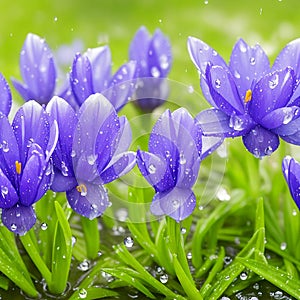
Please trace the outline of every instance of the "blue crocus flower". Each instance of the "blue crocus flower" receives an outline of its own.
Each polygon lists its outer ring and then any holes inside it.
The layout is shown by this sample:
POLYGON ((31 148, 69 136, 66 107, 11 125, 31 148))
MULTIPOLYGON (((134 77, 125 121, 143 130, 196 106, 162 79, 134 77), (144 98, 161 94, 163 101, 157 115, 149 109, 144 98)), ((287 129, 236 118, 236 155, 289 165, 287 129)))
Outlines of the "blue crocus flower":
POLYGON ((137 164, 142 174, 145 178, 155 189, 155 194, 151 206, 151 210, 154 215, 168 215, 178 222, 184 219, 190 215, 194 209, 196 204, 196 199, 192 190, 197 178, 201 160, 215 148, 218 144, 212 145, 203 152, 204 146, 202 142, 202 133, 199 125, 184 108, 180 108, 172 113, 168 110, 163 113, 154 126, 149 139, 149 152, 138 150, 137 155, 137 164))
POLYGON ((282 165, 282 169, 284 176, 289 188, 291 195, 299 209, 300 209, 300 192, 299 194, 300 186, 300 165, 298 161, 297 161, 293 158, 289 156, 286 156, 283 160, 282 165))
POLYGON ((20 66, 21 74, 24 83, 21 83, 13 78, 13 85, 25 101, 34 100, 42 104, 48 103, 54 94, 56 83, 56 69, 52 52, 45 40, 37 35, 29 33, 26 38, 20 54, 20 66))
POLYGON ((143 25, 136 33, 130 45, 129 54, 129 58, 137 62, 137 67, 136 78, 138 78, 135 98, 136 102, 135 102, 143 111, 152 111, 166 100, 169 94, 169 87, 166 78, 170 71, 172 63, 172 55, 170 42, 166 36, 158 29, 155 32, 152 37, 143 25))
POLYGON ((29 101, 18 110, 11 126, 5 114, 0 113, 0 206, 2 209, 2 222, 8 229, 18 234, 23 235, 35 224, 36 216, 32 205, 42 197, 49 188, 53 177, 52 166, 50 160, 51 155, 55 148, 58 137, 58 128, 56 122, 51 122, 48 115, 42 107, 34 101, 29 101))
POLYGON ((94 94, 84 101, 79 110, 78 115, 76 115, 72 107, 65 101, 58 97, 54 97, 47 106, 47 110, 52 118, 57 120, 60 133, 56 149, 53 154, 54 178, 51 189, 58 192, 62 192, 66 191, 67 198, 70 205, 77 213, 90 219, 100 216, 110 204, 104 184, 108 183, 116 179, 125 174, 132 169, 135 164, 135 153, 127 150, 131 142, 131 132, 128 121, 125 117, 119 117, 111 103, 102 94, 94 94))
MULTIPOLYGON (((205 135, 222 135, 226 137, 242 136, 244 144, 249 151, 256 157, 261 157, 272 154, 277 148, 279 144, 279 137, 294 144, 300 144, 300 135, 295 135, 295 124, 299 124, 299 98, 296 92, 300 75, 297 65, 298 50, 294 62, 290 60, 286 63, 286 51, 292 47, 288 44, 278 56, 274 65, 270 70, 268 57, 259 45, 250 48, 241 38, 235 45, 232 52, 228 66, 223 59, 216 51, 200 40, 190 37, 188 41, 189 54, 200 73, 202 91, 207 100, 214 108, 200 112, 197 118, 205 135)), ((293 50, 299 49, 299 40, 293 48, 293 50)))
POLYGON ((111 67, 112 63, 110 50, 108 46, 101 47, 90 49, 83 54, 77 53, 73 62, 72 70, 70 74, 70 83, 74 97, 79 107, 91 95, 97 93, 103 94, 113 105, 118 112, 126 103, 132 94, 134 86, 132 80, 134 76, 136 68, 136 62, 131 61, 122 65, 112 77, 111 72, 111 67))

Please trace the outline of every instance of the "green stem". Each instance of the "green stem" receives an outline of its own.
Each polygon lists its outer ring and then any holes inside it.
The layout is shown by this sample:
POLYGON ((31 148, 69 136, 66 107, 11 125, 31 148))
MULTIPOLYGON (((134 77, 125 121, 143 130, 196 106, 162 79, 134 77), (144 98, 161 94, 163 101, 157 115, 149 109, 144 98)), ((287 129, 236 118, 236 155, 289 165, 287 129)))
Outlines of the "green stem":
POLYGON ((98 255, 100 248, 100 232, 98 228, 98 219, 96 218, 92 220, 90 220, 84 217, 81 217, 81 222, 83 230, 86 248, 87 257, 90 259, 95 259, 98 255))

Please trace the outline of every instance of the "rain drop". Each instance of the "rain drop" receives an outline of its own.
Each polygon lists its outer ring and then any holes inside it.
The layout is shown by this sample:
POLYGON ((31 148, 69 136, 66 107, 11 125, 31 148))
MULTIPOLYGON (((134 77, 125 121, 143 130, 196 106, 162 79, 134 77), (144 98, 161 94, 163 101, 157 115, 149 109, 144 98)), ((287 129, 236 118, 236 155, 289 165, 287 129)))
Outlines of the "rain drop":
POLYGON ((160 282, 164 284, 166 284, 168 281, 168 275, 166 274, 164 274, 160 276, 160 282))
POLYGON ((188 93, 192 94, 194 91, 194 89, 192 85, 191 85, 189 86, 188 87, 188 93))
POLYGON ((12 223, 10 227, 11 231, 16 231, 17 229, 17 225, 14 223, 12 223))
POLYGON ((232 258, 228 256, 225 256, 223 260, 225 265, 229 265, 232 261, 232 258))
POLYGON ((241 77, 240 73, 236 70, 235 69, 234 74, 235 78, 239 79, 241 77))
POLYGON ((62 161, 61 164, 61 171, 63 176, 68 176, 68 169, 64 161, 62 161))
POLYGON ((75 245, 77 240, 75 236, 72 236, 71 241, 72 247, 76 246, 75 245))
POLYGON ((292 111, 288 110, 285 115, 283 120, 283 124, 287 124, 291 122, 293 119, 294 115, 292 111))
POLYGON ((269 156, 273 153, 273 148, 270 146, 268 146, 265 150, 265 154, 269 156))
POLYGON ((155 67, 152 67, 150 71, 152 76, 155 78, 161 77, 160 76, 160 72, 158 68, 154 66, 155 67))
POLYGON ((183 152, 181 151, 179 159, 179 164, 183 165, 184 164, 186 163, 186 159, 183 152))
POLYGON ((9 151, 9 147, 7 141, 3 141, 2 144, 2 146, 3 152, 7 153, 9 151))
POLYGON ((152 164, 150 164, 148 168, 148 170, 150 174, 154 174, 156 171, 156 167, 152 164))
POLYGON ((287 249, 287 243, 286 242, 282 242, 280 245, 280 249, 283 251, 287 249))
POLYGON ((172 203, 173 208, 176 209, 178 208, 180 203, 179 202, 178 200, 173 200, 172 203))
POLYGON ((254 57, 251 57, 250 59, 250 63, 251 65, 255 65, 256 61, 254 57))
MULTIPOLYGON (((162 54, 159 58, 159 62, 161 69, 165 70, 166 69, 169 67, 168 57, 167 56, 163 54, 163 56, 162 54)), ((152 75, 155 77, 153 74, 152 75)))
POLYGON ((247 48, 245 44, 244 43, 240 43, 239 47, 241 52, 245 53, 247 50, 247 48))
POLYGON ((181 231, 181 234, 185 234, 186 232, 186 228, 184 227, 182 227, 180 231, 181 231))
POLYGON ((221 201, 228 201, 232 198, 231 197, 227 191, 224 187, 219 187, 219 189, 218 189, 216 197, 221 201))
POLYGON ((92 154, 87 157, 87 161, 89 165, 94 165, 98 157, 98 155, 96 154, 92 154))
POLYGON ((240 279, 244 281, 245 280, 249 277, 248 276, 246 272, 242 272, 240 275, 240 279))
POLYGON ((3 198, 5 198, 5 195, 9 194, 8 193, 8 188, 5 186, 1 186, 1 193, 3 198))
POLYGON ((133 241, 132 237, 129 236, 124 239, 124 244, 127 248, 131 248, 134 244, 134 239, 133 241))
POLYGON ((76 155, 76 154, 75 150, 72 150, 70 154, 72 156, 70 157, 75 157, 76 155))
POLYGON ((56 17, 54 17, 54 22, 57 22, 58 18, 56 17))
POLYGON ((80 289, 78 296, 79 294, 79 298, 83 299, 86 298, 88 293, 87 292, 83 287, 82 289, 80 289))
POLYGON ((89 261, 85 259, 86 260, 84 260, 79 264, 77 268, 81 271, 86 272, 84 271, 88 271, 90 267, 90 263, 89 261))
POLYGON ((189 252, 187 254, 187 259, 190 260, 192 259, 192 254, 193 253, 189 252))
POLYGON ((220 79, 216 79, 215 82, 215 86, 216 88, 220 88, 221 87, 221 83, 220 79))
POLYGON ((271 80, 269 82, 269 86, 272 90, 273 89, 277 86, 279 81, 279 77, 278 74, 275 74, 271 80))
POLYGON ((44 222, 40 224, 42 225, 40 226, 41 230, 45 231, 45 229, 46 231, 48 227, 47 223, 44 222))

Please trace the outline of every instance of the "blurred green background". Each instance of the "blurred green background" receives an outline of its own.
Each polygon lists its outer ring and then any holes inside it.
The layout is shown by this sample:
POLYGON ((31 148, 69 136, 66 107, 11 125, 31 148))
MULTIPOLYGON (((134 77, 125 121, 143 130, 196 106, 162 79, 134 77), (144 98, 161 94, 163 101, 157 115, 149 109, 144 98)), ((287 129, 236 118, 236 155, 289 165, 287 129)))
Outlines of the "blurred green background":
POLYGON ((242 37, 250 44, 260 43, 270 56, 272 61, 279 51, 287 42, 300 36, 300 0, 248 0, 244 1, 228 0, 180 0, 166 1, 136 0, 132 1, 120 0, 105 1, 101 0, 54 0, 50 1, 32 0, 1 0, 0 13, 0 70, 8 80, 12 76, 20 78, 18 66, 19 53, 27 33, 32 32, 45 38, 52 49, 56 50, 61 44, 70 43, 75 39, 81 39, 86 47, 94 47, 108 43, 112 49, 113 59, 116 67, 127 59, 129 42, 140 25, 144 25, 152 32, 158 27, 169 36, 173 46, 174 62, 170 78, 194 86, 198 90, 198 75, 189 58, 186 47, 186 41, 189 34, 202 39, 212 46, 228 60, 233 45, 238 38, 242 37))

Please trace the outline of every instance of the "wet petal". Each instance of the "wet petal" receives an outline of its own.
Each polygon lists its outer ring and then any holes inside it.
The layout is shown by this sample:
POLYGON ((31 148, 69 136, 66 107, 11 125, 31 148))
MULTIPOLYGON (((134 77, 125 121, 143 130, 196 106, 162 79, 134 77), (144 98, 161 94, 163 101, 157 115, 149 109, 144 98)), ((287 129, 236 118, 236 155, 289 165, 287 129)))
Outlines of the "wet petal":
POLYGON ((170 70, 172 63, 172 55, 171 46, 169 41, 167 37, 158 29, 157 29, 154 34, 151 40, 149 45, 149 49, 148 68, 149 68, 151 77, 166 77, 170 70))
POLYGON ((299 65, 300 57, 300 39, 296 39, 287 44, 281 51, 277 57, 273 65, 272 70, 273 71, 284 69, 288 67, 291 67, 295 72, 297 78, 299 78, 300 76, 300 63, 299 65))
POLYGON ((3 75, 0 72, 0 113, 1 111, 4 115, 8 116, 9 113, 12 105, 12 97, 9 85, 8 84, 3 75))
POLYGON ((289 68, 275 72, 274 73, 270 73, 263 77, 255 86, 252 95, 252 99, 249 103, 249 113, 254 120, 258 123, 260 123, 260 120, 272 111, 278 108, 285 107, 289 101, 289 100, 292 95, 295 83, 295 77, 293 71, 289 68))
POLYGON ((19 198, 14 186, 13 186, 11 182, 6 176, 0 168, 0 208, 9 208, 13 206, 18 202, 19 198))
POLYGON ((251 48, 243 39, 239 39, 235 45, 232 52, 230 60, 229 67, 236 83, 241 99, 244 99, 247 90, 252 88, 253 84, 257 82, 263 75, 270 72, 270 65, 269 60, 266 54, 262 48, 258 44, 251 48))
POLYGON ((54 62, 53 55, 50 49, 45 40, 34 34, 30 33, 27 36, 22 49, 20 57, 20 65, 22 77, 26 86, 30 92, 30 98, 25 100, 33 99, 41 103, 47 103, 51 98, 53 94, 56 82, 56 72, 54 62))
POLYGON ((260 158, 267 155, 270 155, 278 148, 279 144, 279 139, 277 135, 266 129, 258 125, 250 131, 247 135, 243 136, 243 141, 245 146, 255 157, 260 158))
POLYGON ((120 127, 118 134, 118 142, 116 148, 114 152, 114 155, 117 155, 126 151, 127 151, 130 146, 132 139, 132 134, 130 125, 126 117, 125 116, 121 116, 119 119, 120 127))
POLYGON ((176 187, 170 191, 165 192, 156 194, 151 205, 151 212, 155 215, 159 214, 160 216, 161 210, 165 214, 169 216, 179 222, 183 220, 189 216, 193 211, 196 205, 196 201, 194 193, 189 189, 183 189, 176 187))
POLYGON ((137 164, 142 174, 149 183, 154 187, 156 191, 163 191, 168 190, 174 187, 176 183, 176 177, 172 173, 172 168, 169 167, 170 162, 166 159, 148 152, 144 152, 138 149, 137 154, 137 164))
POLYGON ((103 183, 108 183, 124 175, 130 171, 134 166, 136 162, 136 154, 133 152, 125 152, 113 157, 111 161, 104 171, 100 174, 101 180, 102 178, 103 183))
POLYGON ((129 56, 130 60, 133 60, 137 62, 137 76, 140 77, 145 77, 150 76, 149 72, 148 71, 148 62, 149 46, 151 37, 149 33, 146 28, 143 26, 139 28, 139 29, 136 33, 130 45, 129 50, 129 56))
POLYGON ((85 182, 80 184, 80 181, 78 186, 67 192, 67 198, 70 205, 74 211, 81 215, 90 219, 93 219, 103 214, 105 210, 110 204, 107 193, 105 189, 102 185, 97 185, 85 182))
POLYGON ((73 93, 78 104, 81 105, 90 95, 94 93, 93 84, 93 76, 90 62, 87 56, 79 54, 77 54, 73 62, 72 69, 70 76, 70 83, 73 93))
POLYGON ((95 93, 99 93, 108 88, 108 86, 111 76, 111 67, 112 63, 111 58, 111 54, 110 50, 108 46, 102 46, 104 47, 91 48, 87 50, 84 55, 86 55, 88 58, 91 64, 92 72, 92 84, 94 92, 95 93))
POLYGON ((209 86, 211 95, 217 107, 218 108, 228 115, 231 115, 233 112, 243 114, 244 112, 244 106, 243 102, 240 97, 236 86, 233 78, 230 72, 222 67, 216 66, 212 66, 208 65, 207 67, 206 74, 207 82, 209 86))
POLYGON ((30 206, 25 206, 17 204, 14 207, 6 209, 2 209, 2 221, 3 223, 8 229, 16 234, 23 235, 33 227, 36 221, 36 216, 34 211, 32 207, 30 206))
POLYGON ((227 65, 223 58, 212 48, 202 41, 198 39, 193 37, 189 37, 188 40, 188 50, 191 58, 193 62, 197 68, 201 73, 201 74, 205 74, 207 65, 209 64, 213 65, 217 65, 222 67, 226 70, 228 69, 227 65))
POLYGON ((134 83, 132 80, 134 77, 136 69, 136 62, 130 61, 120 67, 111 80, 109 84, 109 88, 102 91, 101 93, 110 101, 117 111, 121 109, 128 101, 129 97, 132 95, 134 88, 134 83))
POLYGON ((77 183, 76 178, 72 176, 66 176, 62 175, 61 171, 55 168, 54 171, 54 176, 53 180, 51 184, 51 190, 53 190, 55 192, 64 192, 70 190, 75 187, 76 187, 77 183))
POLYGON ((54 146, 48 144, 49 140, 51 124, 49 116, 43 108, 37 102, 33 101, 28 101, 18 110, 14 118, 13 123, 13 129, 16 136, 17 141, 19 148, 21 156, 21 160, 22 164, 24 164, 27 154, 29 146, 33 143, 38 144, 41 148, 45 150, 54 146))
POLYGON ((295 106, 290 106, 292 107, 285 107, 276 109, 273 111, 267 114, 260 122, 261 125, 268 129, 274 129, 282 125, 284 125, 288 124, 294 120, 299 118, 300 114, 299 107, 295 106))

